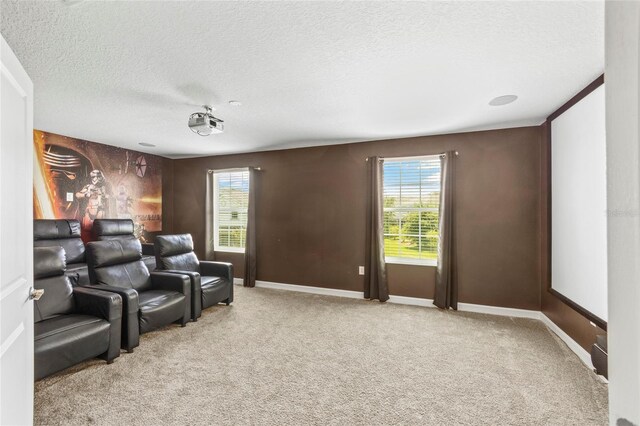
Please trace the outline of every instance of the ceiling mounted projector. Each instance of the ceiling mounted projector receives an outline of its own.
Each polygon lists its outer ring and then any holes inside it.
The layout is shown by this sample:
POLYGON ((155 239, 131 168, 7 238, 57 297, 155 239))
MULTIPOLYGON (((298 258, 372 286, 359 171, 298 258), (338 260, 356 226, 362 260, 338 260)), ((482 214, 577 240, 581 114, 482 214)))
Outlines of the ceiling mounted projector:
POLYGON ((223 120, 217 118, 212 115, 213 107, 205 105, 204 107, 207 112, 199 112, 191 114, 188 124, 189 128, 195 133, 202 136, 207 136, 216 133, 222 133, 224 128, 223 120))

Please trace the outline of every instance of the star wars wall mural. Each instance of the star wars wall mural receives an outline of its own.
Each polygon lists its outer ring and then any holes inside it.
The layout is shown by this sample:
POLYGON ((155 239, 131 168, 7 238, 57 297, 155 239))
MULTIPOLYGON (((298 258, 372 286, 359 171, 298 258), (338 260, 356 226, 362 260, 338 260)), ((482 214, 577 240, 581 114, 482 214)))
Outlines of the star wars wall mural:
POLYGON ((136 236, 143 241, 149 241, 153 235, 162 230, 162 157, 155 156, 121 148, 76 139, 35 130, 34 135, 35 151, 37 162, 34 166, 34 217, 45 219, 78 219, 81 223, 83 241, 90 241, 92 223, 95 219, 106 218, 128 218, 134 220, 136 236))

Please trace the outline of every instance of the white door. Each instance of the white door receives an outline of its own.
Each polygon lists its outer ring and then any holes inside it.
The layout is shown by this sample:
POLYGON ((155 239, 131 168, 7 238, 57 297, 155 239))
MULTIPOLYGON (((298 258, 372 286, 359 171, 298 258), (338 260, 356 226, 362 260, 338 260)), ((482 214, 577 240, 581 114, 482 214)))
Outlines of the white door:
POLYGON ((30 299, 30 290, 33 283, 33 200, 32 196, 33 166, 33 84, 4 39, 0 36, 0 234, 0 425, 14 425, 33 424, 33 381, 34 377, 33 338, 33 303, 30 299))

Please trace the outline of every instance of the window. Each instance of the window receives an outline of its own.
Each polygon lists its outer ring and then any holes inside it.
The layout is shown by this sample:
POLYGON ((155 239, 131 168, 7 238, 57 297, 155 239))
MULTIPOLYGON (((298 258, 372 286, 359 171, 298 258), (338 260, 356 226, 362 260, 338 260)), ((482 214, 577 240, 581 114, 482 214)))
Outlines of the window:
POLYGON ((435 265, 437 261, 437 254, 439 222, 440 178, 441 173, 439 156, 428 156, 385 160, 383 166, 384 238, 385 260, 390 263, 402 263, 435 265))
POLYGON ((214 224, 213 228, 214 236, 214 251, 244 252, 246 236, 249 186, 249 172, 245 170, 224 170, 214 172, 214 193, 213 198, 214 224))

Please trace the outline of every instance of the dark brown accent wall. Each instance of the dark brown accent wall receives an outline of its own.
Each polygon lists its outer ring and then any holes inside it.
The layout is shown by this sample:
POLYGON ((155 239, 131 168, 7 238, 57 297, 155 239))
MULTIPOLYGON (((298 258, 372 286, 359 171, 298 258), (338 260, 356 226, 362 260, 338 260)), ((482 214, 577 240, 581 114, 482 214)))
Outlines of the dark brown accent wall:
MULTIPOLYGON (((541 256, 540 244, 541 170, 541 127, 520 128, 389 140, 190 159, 173 160, 172 182, 166 182, 166 203, 174 212, 164 214, 166 231, 193 233, 198 256, 205 257, 205 195, 207 169, 261 166, 257 222, 258 280, 358 291, 363 291, 363 277, 358 275, 358 265, 364 265, 365 199, 365 158, 375 155, 389 157, 436 154, 449 150, 458 150, 456 206, 457 241, 459 266, 459 296, 461 302, 536 310, 540 310, 541 256)), ((390 294, 426 298, 433 298, 435 267, 388 264, 390 294)), ((242 275, 242 255, 216 252, 216 259, 233 261, 237 277, 242 275)))
POLYGON ((607 334, 601 328, 592 326, 587 318, 563 302, 549 291, 550 283, 550 209, 551 194, 550 189, 550 161, 551 149, 548 126, 547 122, 542 125, 541 163, 541 186, 542 190, 541 199, 541 242, 540 246, 541 256, 542 279, 540 288, 541 294, 541 311, 586 350, 590 351, 592 345, 596 340, 596 335, 607 334))

